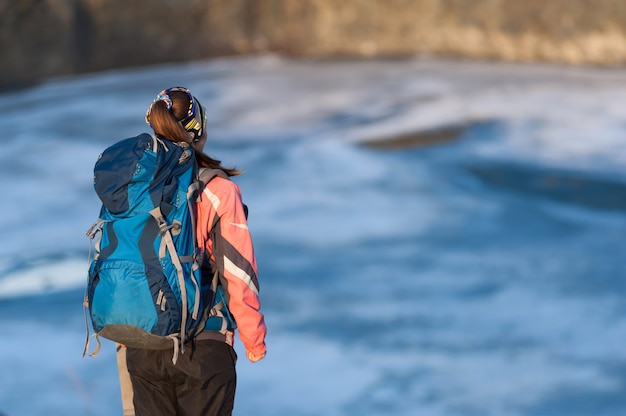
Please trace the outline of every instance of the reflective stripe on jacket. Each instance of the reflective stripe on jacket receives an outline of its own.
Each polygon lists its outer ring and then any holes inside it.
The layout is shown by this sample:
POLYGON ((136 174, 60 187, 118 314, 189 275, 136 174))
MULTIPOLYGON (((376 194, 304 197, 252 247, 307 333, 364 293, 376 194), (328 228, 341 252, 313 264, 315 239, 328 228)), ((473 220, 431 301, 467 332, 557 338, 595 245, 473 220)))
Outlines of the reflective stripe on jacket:
MULTIPOLYGON (((233 317, 239 332, 239 336, 246 350, 256 355, 265 353, 265 342, 266 328, 263 315, 260 311, 259 289, 256 260, 239 187, 232 181, 216 176, 206 186, 198 198, 196 218, 197 224, 197 237, 199 250, 211 259, 211 263, 217 265, 220 277, 220 283, 224 290, 223 294, 228 310, 224 311, 225 319, 233 317)), ((220 330, 214 327, 215 318, 211 318, 207 324, 207 330, 220 330)), ((228 323, 228 329, 234 329, 232 323, 228 323)), ((221 299, 218 292, 216 303, 221 299)))

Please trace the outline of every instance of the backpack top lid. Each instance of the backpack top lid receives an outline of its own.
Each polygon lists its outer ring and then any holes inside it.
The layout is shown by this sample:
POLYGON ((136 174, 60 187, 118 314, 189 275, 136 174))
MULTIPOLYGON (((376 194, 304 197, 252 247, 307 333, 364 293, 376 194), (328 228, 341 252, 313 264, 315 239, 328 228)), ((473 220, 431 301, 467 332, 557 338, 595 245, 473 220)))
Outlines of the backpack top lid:
POLYGON ((138 136, 122 140, 106 149, 99 157, 94 168, 94 188, 103 205, 112 215, 126 214, 131 215, 138 211, 147 212, 160 205, 162 201, 169 202, 174 198, 177 187, 178 176, 188 169, 195 167, 193 151, 187 143, 177 143, 160 139, 145 133, 138 136))

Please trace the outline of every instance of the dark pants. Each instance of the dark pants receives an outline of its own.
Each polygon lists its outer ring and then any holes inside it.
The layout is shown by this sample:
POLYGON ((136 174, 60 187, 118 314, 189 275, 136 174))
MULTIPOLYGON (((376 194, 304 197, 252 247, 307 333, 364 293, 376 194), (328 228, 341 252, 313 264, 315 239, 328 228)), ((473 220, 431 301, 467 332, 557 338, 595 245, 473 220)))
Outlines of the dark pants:
POLYGON ((224 342, 212 340, 203 340, 185 345, 185 354, 179 354, 176 366, 172 362, 172 350, 146 350, 127 348, 127 364, 133 386, 134 396, 135 416, 231 416, 233 408, 236 384, 235 364, 237 357, 233 348, 224 342))

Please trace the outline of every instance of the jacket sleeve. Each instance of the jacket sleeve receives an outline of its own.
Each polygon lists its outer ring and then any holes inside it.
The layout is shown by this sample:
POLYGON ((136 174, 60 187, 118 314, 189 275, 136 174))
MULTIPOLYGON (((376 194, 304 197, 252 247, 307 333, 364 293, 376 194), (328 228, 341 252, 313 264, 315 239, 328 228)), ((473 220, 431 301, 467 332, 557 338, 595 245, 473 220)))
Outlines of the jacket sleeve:
POLYGON ((205 224, 211 227, 210 238, 203 240, 209 244, 206 248, 217 266, 221 276, 227 300, 228 308, 235 320, 239 331, 239 336, 246 350, 256 355, 264 354, 266 349, 265 342, 266 328, 263 315, 260 310, 259 287, 256 259, 239 188, 236 184, 229 180, 217 177, 209 182, 203 192, 201 203, 209 204, 210 215, 205 218, 205 224))

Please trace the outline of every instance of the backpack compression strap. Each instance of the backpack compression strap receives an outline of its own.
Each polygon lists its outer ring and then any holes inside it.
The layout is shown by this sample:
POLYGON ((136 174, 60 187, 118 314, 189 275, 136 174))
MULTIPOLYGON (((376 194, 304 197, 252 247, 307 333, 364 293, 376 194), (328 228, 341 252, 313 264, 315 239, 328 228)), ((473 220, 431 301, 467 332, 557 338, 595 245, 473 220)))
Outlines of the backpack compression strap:
MULTIPOLYGON (((184 274, 181 262, 176 250, 172 237, 171 228, 175 225, 168 225, 159 206, 149 212, 156 220, 159 227, 163 233, 162 238, 165 243, 177 272, 181 292, 182 310, 181 328, 180 349, 181 353, 184 353, 184 347, 186 327, 188 316, 188 312, 187 293, 184 274)), ((197 281, 192 279, 196 292, 192 319, 197 319, 199 311, 199 297, 200 289, 197 281)), ((178 342, 174 337, 174 355, 173 362, 176 363, 178 348, 178 342)))

